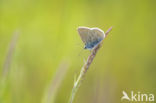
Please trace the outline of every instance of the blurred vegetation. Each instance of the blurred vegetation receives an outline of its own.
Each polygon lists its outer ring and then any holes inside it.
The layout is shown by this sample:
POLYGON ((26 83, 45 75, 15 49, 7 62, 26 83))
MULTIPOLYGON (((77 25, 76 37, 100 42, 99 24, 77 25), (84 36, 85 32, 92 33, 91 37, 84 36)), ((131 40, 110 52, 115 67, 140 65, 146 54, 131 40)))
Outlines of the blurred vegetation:
POLYGON ((74 81, 74 77, 78 75, 84 60, 90 52, 83 50, 83 44, 77 32, 77 26, 99 27, 105 31, 111 26, 113 26, 113 30, 104 41, 103 47, 99 51, 90 68, 85 79, 78 92, 74 101, 74 103, 121 103, 120 99, 122 95, 123 90, 130 92, 131 90, 136 91, 140 91, 144 93, 156 93, 156 54, 156 33, 156 11, 155 0, 54 0, 0 0, 0 76, 0 103, 41 103, 45 96, 45 92, 55 75, 59 66, 62 62, 64 60, 69 62, 69 68, 66 74, 62 79, 62 82, 58 88, 54 103, 67 103, 74 81), (9 49, 9 45, 13 37, 15 31, 19 31, 19 35, 13 55, 10 68, 6 76, 3 76, 4 63, 9 49))

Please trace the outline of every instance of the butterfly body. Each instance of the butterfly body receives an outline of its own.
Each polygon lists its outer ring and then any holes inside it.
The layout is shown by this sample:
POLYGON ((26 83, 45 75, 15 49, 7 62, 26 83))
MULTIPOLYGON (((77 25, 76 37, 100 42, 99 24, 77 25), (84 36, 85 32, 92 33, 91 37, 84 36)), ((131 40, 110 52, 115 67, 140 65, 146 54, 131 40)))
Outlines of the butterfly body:
POLYGON ((79 27, 78 30, 78 32, 81 38, 85 45, 85 49, 87 49, 91 50, 95 47, 104 39, 105 35, 103 31, 101 29, 97 28, 93 28, 83 27, 79 27))

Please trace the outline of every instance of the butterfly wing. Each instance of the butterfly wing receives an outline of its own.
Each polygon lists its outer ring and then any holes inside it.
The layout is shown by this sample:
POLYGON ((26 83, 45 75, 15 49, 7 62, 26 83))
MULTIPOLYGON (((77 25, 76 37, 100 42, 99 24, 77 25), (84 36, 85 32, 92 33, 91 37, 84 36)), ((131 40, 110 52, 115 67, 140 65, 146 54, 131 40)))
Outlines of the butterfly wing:
POLYGON ((89 38, 89 33, 90 29, 87 27, 79 27, 78 30, 78 32, 80 36, 82 41, 86 44, 89 40, 88 36, 89 38))
POLYGON ((91 32, 94 34, 91 34, 95 36, 93 37, 100 39, 98 38, 104 39, 105 36, 104 31, 100 30, 102 29, 96 28, 91 28, 91 32))

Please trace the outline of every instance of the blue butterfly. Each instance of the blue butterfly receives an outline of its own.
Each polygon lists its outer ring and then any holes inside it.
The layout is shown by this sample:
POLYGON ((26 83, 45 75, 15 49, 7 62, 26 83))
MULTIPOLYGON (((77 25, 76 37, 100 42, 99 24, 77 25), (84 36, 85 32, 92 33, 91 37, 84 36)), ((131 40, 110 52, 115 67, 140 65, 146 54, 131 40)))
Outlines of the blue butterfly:
POLYGON ((93 28, 83 27, 79 27, 78 30, 78 32, 81 38, 85 45, 84 49, 86 49, 91 50, 95 47, 105 38, 105 34, 104 31, 100 30, 102 29, 97 28, 93 28))

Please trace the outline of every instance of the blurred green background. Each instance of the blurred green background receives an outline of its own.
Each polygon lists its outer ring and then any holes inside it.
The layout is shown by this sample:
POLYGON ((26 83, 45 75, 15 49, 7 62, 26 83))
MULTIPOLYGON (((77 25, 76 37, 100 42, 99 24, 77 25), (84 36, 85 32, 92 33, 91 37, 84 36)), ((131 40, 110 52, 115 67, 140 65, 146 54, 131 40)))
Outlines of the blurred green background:
POLYGON ((113 29, 106 39, 105 37, 104 44, 97 54, 86 76, 84 81, 78 91, 75 98, 74 103, 121 103, 122 92, 123 90, 129 93, 132 91, 144 93, 151 93, 156 94, 156 0, 0 0, 0 77, 0 103, 67 103, 74 83, 74 78, 78 76, 81 68, 90 52, 86 50, 83 50, 84 45, 81 40, 77 32, 78 26, 98 27, 106 31, 112 25, 113 29), (20 32, 19 33, 15 48, 12 52, 12 56, 10 64, 6 71, 5 75, 3 71, 5 62, 9 51, 11 41, 16 31, 20 32), (54 100, 47 99, 47 96, 52 99, 54 100))

